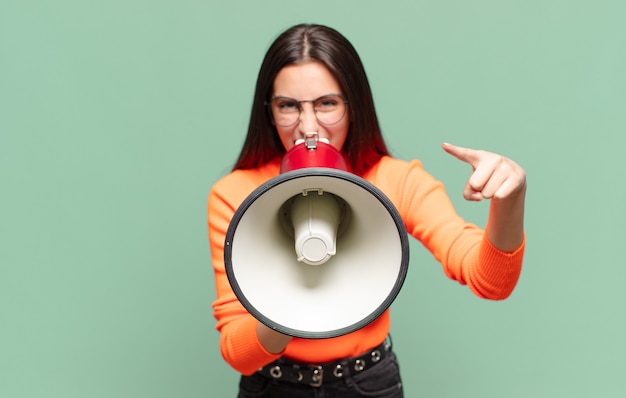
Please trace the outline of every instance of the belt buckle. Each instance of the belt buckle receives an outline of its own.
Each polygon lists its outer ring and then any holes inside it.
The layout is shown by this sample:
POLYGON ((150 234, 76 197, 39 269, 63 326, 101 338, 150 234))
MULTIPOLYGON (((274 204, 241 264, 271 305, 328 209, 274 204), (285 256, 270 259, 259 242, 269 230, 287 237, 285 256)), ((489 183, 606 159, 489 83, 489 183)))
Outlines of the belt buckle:
POLYGON ((311 376, 312 382, 308 384, 313 387, 319 387, 322 385, 323 379, 323 374, 324 374, 322 366, 318 365, 309 365, 309 368, 311 368, 313 373, 312 378, 311 376))

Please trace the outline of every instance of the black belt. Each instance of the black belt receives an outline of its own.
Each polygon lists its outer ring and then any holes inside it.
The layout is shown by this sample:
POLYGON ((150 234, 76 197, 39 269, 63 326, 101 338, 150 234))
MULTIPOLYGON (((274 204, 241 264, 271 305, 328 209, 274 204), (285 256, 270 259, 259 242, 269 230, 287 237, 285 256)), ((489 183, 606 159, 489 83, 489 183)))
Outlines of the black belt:
POLYGON ((307 384, 316 387, 321 386, 324 382, 328 382, 341 379, 346 373, 353 372, 358 373, 374 366, 387 356, 392 347, 389 338, 385 342, 361 355, 343 360, 316 365, 300 363, 281 358, 259 369, 257 373, 265 377, 276 380, 298 384, 307 384), (347 366, 350 371, 345 371, 347 366))

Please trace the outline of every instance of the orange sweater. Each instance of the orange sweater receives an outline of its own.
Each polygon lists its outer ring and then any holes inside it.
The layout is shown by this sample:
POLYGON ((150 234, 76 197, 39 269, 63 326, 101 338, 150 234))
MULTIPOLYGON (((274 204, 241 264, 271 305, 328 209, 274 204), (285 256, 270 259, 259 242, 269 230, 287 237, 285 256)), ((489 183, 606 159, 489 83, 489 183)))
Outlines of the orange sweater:
MULTIPOLYGON (((425 171, 419 161, 408 162, 385 156, 363 176, 387 195, 398 210, 406 226, 408 233, 420 241, 442 265, 446 276, 468 286, 478 297, 496 300, 504 299, 511 294, 520 275, 525 243, 512 253, 501 252, 490 244, 483 230, 472 224, 467 223, 457 215, 441 183, 425 171)), ((256 335, 256 321, 239 302, 231 288, 226 275, 224 261, 224 242, 229 223, 238 207, 252 191, 268 180, 279 175, 280 159, 276 160, 256 169, 234 171, 217 182, 210 191, 208 202, 208 223, 210 244, 215 277, 217 298, 213 304, 214 313, 221 336, 220 346, 224 359, 235 369, 243 374, 250 374, 281 356, 307 363, 320 363, 357 355, 381 343, 390 331, 389 310, 364 328, 340 337, 318 340, 294 338, 280 355, 271 354, 264 349, 256 335)))

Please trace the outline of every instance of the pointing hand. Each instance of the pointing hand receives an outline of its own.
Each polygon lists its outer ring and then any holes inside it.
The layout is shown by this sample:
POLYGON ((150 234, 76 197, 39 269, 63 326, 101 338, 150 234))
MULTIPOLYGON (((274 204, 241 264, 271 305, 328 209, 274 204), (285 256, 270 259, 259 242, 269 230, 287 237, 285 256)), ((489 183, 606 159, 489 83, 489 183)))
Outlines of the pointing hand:
POLYGON ((460 160, 472 166, 472 173, 465 186, 464 193, 465 200, 478 201, 484 199, 494 199, 498 200, 505 199, 519 192, 523 192, 526 184, 526 174, 523 168, 510 159, 497 154, 481 150, 476 150, 468 148, 460 147, 451 144, 445 143, 441 146, 446 152, 460 160))

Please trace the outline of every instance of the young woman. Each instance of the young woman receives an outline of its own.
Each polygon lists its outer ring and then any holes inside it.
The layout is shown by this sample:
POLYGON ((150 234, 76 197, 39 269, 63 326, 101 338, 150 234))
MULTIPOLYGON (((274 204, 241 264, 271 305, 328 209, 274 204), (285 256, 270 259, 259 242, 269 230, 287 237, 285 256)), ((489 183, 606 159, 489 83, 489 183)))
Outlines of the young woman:
POLYGON ((493 153, 443 144, 443 150, 471 166, 473 171, 464 189, 464 198, 474 201, 491 199, 488 222, 484 230, 465 221, 457 215, 441 184, 425 171, 419 161, 404 161, 391 157, 383 140, 366 74, 358 54, 346 38, 333 29, 318 25, 297 25, 282 33, 268 49, 258 76, 247 137, 233 171, 215 184, 209 194, 208 209, 209 235, 218 296, 213 305, 223 358, 242 375, 239 397, 315 397, 322 391, 325 397, 402 397, 402 386, 396 357, 388 342, 390 321, 388 310, 367 326, 343 336, 320 340, 296 338, 282 334, 265 326, 249 314, 238 300, 228 282, 224 262, 224 242, 229 223, 238 207, 251 192, 266 181, 279 175, 282 156, 308 133, 314 132, 343 153, 350 171, 378 187, 396 206, 410 235, 421 241, 441 264, 446 276, 468 286, 478 297, 495 300, 507 299, 515 287, 521 270, 525 239, 523 224, 526 179, 524 170, 512 160, 493 153))

